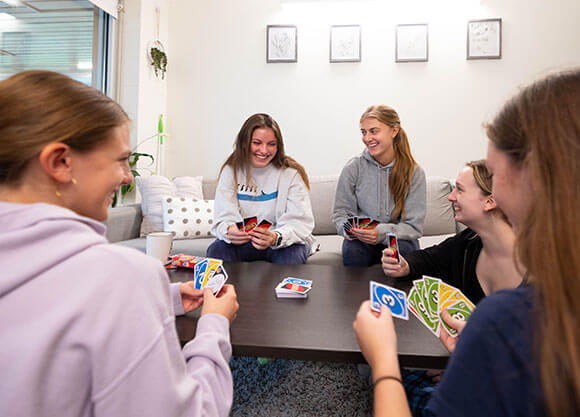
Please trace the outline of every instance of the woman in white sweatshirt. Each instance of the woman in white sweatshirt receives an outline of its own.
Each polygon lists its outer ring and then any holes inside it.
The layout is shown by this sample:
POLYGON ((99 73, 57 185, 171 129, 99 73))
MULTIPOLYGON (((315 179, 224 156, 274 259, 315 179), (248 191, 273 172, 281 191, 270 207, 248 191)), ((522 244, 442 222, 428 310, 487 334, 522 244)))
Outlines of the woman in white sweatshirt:
POLYGON ((259 113, 253 115, 246 120, 240 130, 235 142, 235 149, 222 166, 215 197, 214 222, 212 232, 217 238, 208 248, 206 256, 236 262, 264 260, 273 263, 288 264, 303 264, 318 246, 312 235, 314 223, 309 194, 309 181, 304 168, 292 158, 285 155, 283 141, 280 127, 272 117, 266 114, 259 113), (269 227, 259 226, 264 220, 270 223, 269 227), (253 217, 257 219, 253 222, 243 220, 253 217))

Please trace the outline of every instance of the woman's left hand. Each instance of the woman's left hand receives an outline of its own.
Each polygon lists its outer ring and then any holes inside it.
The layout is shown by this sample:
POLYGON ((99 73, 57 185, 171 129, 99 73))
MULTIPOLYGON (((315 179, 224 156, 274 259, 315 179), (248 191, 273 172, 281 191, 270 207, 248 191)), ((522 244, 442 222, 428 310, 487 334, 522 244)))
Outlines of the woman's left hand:
POLYGON ((355 236, 361 241, 368 244, 374 245, 377 243, 378 237, 378 232, 375 227, 375 229, 367 229, 353 228, 352 231, 355 236))
POLYGON ((202 305, 203 301, 203 290, 195 288, 194 281, 189 281, 180 283, 180 290, 184 311, 185 313, 190 312, 198 308, 202 305))
POLYGON ((440 324, 441 329, 439 338, 443 344, 450 353, 454 352, 459 336, 463 330, 467 322, 457 319, 451 316, 446 308, 442 311, 441 316, 442 320, 444 320, 446 324, 454 329, 459 333, 454 337, 450 336, 447 331, 443 329, 443 325, 440 324))
POLYGON ((252 230, 249 233, 251 237, 251 242, 254 247, 259 250, 264 250, 274 245, 276 241, 278 236, 276 233, 272 232, 265 228, 261 227, 257 227, 252 230))

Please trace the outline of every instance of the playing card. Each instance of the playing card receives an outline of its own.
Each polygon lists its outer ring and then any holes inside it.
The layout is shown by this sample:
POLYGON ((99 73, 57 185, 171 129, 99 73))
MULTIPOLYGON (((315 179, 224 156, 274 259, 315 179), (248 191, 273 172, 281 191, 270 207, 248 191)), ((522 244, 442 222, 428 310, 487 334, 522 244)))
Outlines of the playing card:
POLYGON ((228 276, 225 270, 222 265, 219 265, 212 273, 207 279, 204 288, 206 287, 211 288, 214 295, 217 295, 227 280, 228 276))
POLYGON ((388 241, 388 246, 394 253, 392 257, 397 259, 398 262, 400 262, 399 250, 397 237, 396 234, 392 233, 388 233, 387 237, 388 241))
POLYGON ((244 231, 244 222, 242 221, 238 222, 236 222, 236 225, 240 231, 244 231))
POLYGON ((422 294, 422 289, 419 289, 419 287, 415 285, 418 281, 421 283, 420 287, 422 288, 422 280, 421 280, 414 281, 414 285, 409 293, 408 298, 409 310, 434 334, 438 337, 440 332, 439 327, 439 320, 433 320, 429 315, 425 306, 422 294))
MULTIPOLYGON (((474 309, 467 303, 463 300, 459 300, 447 307, 447 310, 451 316, 458 320, 467 321, 474 309)), ((452 337, 456 337, 458 333, 456 330, 447 325, 440 314, 440 321, 444 328, 452 337)))
POLYGON ((407 320, 408 319, 407 300, 405 292, 370 280, 370 292, 371 308, 376 311, 380 311, 382 305, 386 305, 390 309, 393 316, 407 320))
POLYGON ((249 232, 254 229, 257 225, 257 217, 255 216, 250 217, 244 218, 244 230, 245 232, 249 232))
POLYGON ((275 290, 277 298, 307 298, 308 294, 306 293, 300 293, 286 289, 282 288, 282 285, 286 285, 281 282, 276 286, 275 290))
POLYGON ((288 283, 293 284, 310 287, 312 286, 312 281, 298 278, 291 277, 287 277, 283 279, 282 284, 284 284, 288 283))
POLYGON ((360 217, 362 218, 358 218, 358 227, 362 229, 368 228, 367 227, 369 223, 370 223, 371 219, 367 217, 360 217))
POLYGON ((439 294, 439 285, 441 281, 440 279, 429 277, 424 277, 423 293, 424 303, 430 316, 432 320, 438 319, 438 308, 439 304, 438 300, 439 294))
POLYGON ((204 284, 206 270, 208 266, 208 259, 203 259, 203 260, 195 264, 194 269, 194 285, 196 289, 202 289, 204 284))
POLYGON ((440 282, 439 286, 439 290, 438 311, 441 311, 441 306, 445 303, 447 299, 453 295, 456 291, 460 291, 458 289, 444 282, 440 282))
POLYGON ((256 226, 262 228, 263 228, 267 230, 268 229, 272 226, 272 223, 265 219, 264 219, 256 226))
POLYGON ((374 229, 378 226, 380 222, 376 220, 372 220, 372 218, 366 226, 366 229, 374 229))

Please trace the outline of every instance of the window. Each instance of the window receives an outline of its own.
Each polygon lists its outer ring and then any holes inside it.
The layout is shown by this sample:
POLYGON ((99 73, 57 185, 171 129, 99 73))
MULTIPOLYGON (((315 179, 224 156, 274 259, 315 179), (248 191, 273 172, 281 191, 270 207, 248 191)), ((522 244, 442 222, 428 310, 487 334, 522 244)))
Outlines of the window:
POLYGON ((109 15, 95 7, 90 1, 82 0, 0 0, 0 80, 22 71, 36 69, 43 69, 63 73, 86 84, 91 85, 106 93, 109 89, 112 23, 109 15))

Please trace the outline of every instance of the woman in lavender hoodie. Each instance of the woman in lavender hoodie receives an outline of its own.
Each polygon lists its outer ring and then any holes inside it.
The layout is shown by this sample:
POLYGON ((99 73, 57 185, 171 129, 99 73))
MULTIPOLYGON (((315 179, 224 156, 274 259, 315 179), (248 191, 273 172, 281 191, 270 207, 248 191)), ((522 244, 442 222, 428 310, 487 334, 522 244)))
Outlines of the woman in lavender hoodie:
POLYGON ((238 308, 234 287, 228 285, 216 299, 210 291, 197 292, 186 285, 170 287, 161 263, 129 248, 107 244, 104 224, 113 195, 121 185, 133 181, 127 161, 131 152, 127 116, 120 106, 96 90, 60 74, 44 71, 30 71, 15 75, 0 83, 0 277, 0 416, 175 416, 228 415, 233 394, 231 373, 228 364, 231 353, 229 326, 238 308), (194 339, 181 350, 174 325, 174 315, 200 307, 204 303, 194 339))

